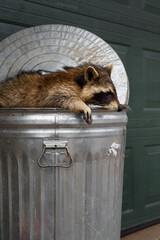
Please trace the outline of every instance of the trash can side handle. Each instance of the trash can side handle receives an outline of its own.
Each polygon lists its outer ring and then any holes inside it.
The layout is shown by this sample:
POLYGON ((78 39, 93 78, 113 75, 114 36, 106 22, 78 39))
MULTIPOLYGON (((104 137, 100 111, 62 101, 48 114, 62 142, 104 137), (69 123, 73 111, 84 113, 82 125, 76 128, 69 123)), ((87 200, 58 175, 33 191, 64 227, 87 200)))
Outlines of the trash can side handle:
POLYGON ((37 164, 38 162, 39 167, 43 168, 54 167, 60 167, 67 168, 72 166, 73 162, 69 149, 67 145, 68 142, 67 141, 57 140, 50 140, 46 141, 47 140, 43 141, 43 149, 41 154, 39 158, 38 159, 37 164), (45 161, 46 157, 45 156, 47 150, 49 150, 50 149, 55 150, 54 153, 50 153, 50 158, 51 158, 49 162, 45 161), (61 154, 65 155, 65 158, 64 156, 62 160, 61 158, 61 154), (60 150, 64 152, 59 153, 58 151, 60 150))

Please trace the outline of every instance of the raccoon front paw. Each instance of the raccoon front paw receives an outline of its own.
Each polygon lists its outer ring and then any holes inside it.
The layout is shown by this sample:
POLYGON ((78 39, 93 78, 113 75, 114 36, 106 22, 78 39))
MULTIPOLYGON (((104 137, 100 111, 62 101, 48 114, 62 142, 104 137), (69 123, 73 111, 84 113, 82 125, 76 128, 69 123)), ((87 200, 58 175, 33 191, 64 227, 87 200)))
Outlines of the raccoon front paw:
POLYGON ((84 110, 83 115, 83 117, 87 124, 88 122, 89 126, 92 122, 92 119, 91 110, 88 106, 88 108, 84 110))

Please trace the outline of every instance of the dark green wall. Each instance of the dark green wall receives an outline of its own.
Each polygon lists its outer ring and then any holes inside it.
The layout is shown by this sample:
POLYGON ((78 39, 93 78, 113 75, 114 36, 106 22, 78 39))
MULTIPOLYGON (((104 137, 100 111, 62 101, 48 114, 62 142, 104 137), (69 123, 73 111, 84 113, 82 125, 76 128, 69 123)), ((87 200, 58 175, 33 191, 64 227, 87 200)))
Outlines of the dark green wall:
POLYGON ((155 219, 160 217, 160 76, 160 0, 75 0, 0 0, 0 38, 1 40, 13 33, 27 27, 44 24, 66 24, 81 27, 96 34, 108 42, 116 50, 123 62, 127 71, 129 77, 131 93, 130 100, 130 105, 132 109, 128 114, 129 118, 125 167, 122 224, 123 229, 131 226, 155 219))

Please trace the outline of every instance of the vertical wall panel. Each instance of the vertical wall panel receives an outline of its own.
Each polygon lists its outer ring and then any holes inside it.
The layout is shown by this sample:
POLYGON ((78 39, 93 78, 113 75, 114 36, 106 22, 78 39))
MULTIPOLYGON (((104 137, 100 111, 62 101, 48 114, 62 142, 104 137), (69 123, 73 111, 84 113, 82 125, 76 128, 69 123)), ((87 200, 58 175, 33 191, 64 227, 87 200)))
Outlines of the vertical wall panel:
MULTIPOLYGON (((159 152, 153 153, 154 149, 160 145, 160 99, 159 94, 160 82, 159 78, 160 42, 160 2, 157 0, 137 0, 133 1, 129 0, 87 0, 89 1, 57 0, 53 1, 49 0, 6 0, 0 2, 0 40, 24 28, 36 25, 47 24, 66 24, 81 27, 98 35, 110 43, 120 56, 128 74, 131 89, 130 106, 132 110, 128 112, 129 120, 127 141, 128 145, 126 153, 124 185, 123 210, 122 228, 124 229, 139 224, 158 218, 157 212, 160 212, 160 207, 158 203, 160 199, 158 187, 158 175, 155 168, 158 163, 159 156, 159 152), (146 167, 146 158, 148 166, 153 163, 150 167, 146 167), (141 187, 144 183, 146 187, 141 187)), ((32 177, 37 171, 36 169, 32 170, 27 168, 26 156, 21 153, 22 163, 15 164, 6 158, 5 154, 2 150, 3 157, 7 160, 1 165, 1 178, 4 182, 2 192, 7 200, 0 203, 0 207, 5 209, 1 216, 3 220, 15 233, 17 229, 13 229, 13 221, 18 217, 14 215, 11 224, 8 219, 9 215, 13 211, 13 207, 9 210, 6 206, 11 199, 16 199, 15 195, 10 194, 9 190, 16 188, 8 177, 4 181, 4 176, 9 167, 12 177, 21 179, 24 183, 24 176, 18 173, 18 168, 28 169, 28 175, 26 176, 29 182, 25 183, 26 189, 19 189, 19 196, 22 201, 24 194, 29 193, 25 198, 30 199, 38 193, 34 185, 39 184, 42 194, 42 198, 48 194, 47 202, 52 203, 51 198, 58 189, 58 185, 50 189, 51 195, 47 193, 45 188, 41 190, 43 179, 47 179, 47 172, 42 172, 40 176, 41 182, 37 183, 37 179, 32 177)), ((27 213, 27 218, 23 220, 29 224, 31 223, 30 235, 33 236, 33 232, 36 228, 38 240, 39 234, 44 237, 48 231, 45 227, 38 234, 38 224, 48 221, 47 229, 51 228, 52 222, 51 220, 55 210, 53 207, 50 213, 50 219, 45 219, 46 204, 40 209, 40 217, 37 212, 27 213), (38 222, 39 217, 41 222, 38 222)), ((94 167, 96 172, 99 170, 88 162, 86 167, 86 171, 85 175, 79 165, 79 173, 84 176, 94 167)), ((100 190, 92 183, 92 179, 88 179, 89 183, 95 187, 95 197, 100 190)), ((9 239, 8 233, 4 232, 5 236, 1 236, 2 239, 9 239)), ((81 209, 84 211, 84 199, 81 199, 82 203, 81 209)), ((55 179, 59 176, 60 172, 57 171, 54 176, 55 179)), ((57 214, 63 210, 59 207, 56 210, 57 214)), ((83 223, 78 231, 83 231, 84 226, 83 223)), ((74 184, 83 189, 76 180, 74 184)), ((32 203, 27 207, 31 210, 34 203, 32 203)), ((76 226, 78 227, 78 219, 75 217, 76 226)), ((59 206, 64 204, 60 200, 59 206)), ((53 236, 46 236, 52 240, 53 236)), ((21 201, 19 207, 23 208, 21 201)), ((59 183, 63 189, 63 183, 59 183)), ((18 200, 15 207, 18 208, 18 200)), ((23 211, 22 214, 22 219, 24 218, 23 211)), ((58 221, 63 221, 63 219, 58 219, 58 221)), ((55 203, 58 200, 54 199, 55 203)))

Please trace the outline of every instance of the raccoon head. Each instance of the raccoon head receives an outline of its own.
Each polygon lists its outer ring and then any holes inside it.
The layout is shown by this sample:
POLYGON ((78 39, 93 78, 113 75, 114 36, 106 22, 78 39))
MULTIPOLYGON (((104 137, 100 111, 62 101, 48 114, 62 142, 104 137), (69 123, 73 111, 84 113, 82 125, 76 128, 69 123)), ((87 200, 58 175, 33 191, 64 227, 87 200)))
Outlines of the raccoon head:
POLYGON ((111 74, 113 66, 114 65, 112 65, 105 67, 94 65, 93 64, 86 66, 86 67, 84 71, 84 79, 86 83, 83 87, 81 96, 87 104, 95 104, 100 105, 107 109, 111 111, 120 111, 125 108, 127 107, 125 106, 120 104, 117 95, 115 87, 111 79, 111 74))

